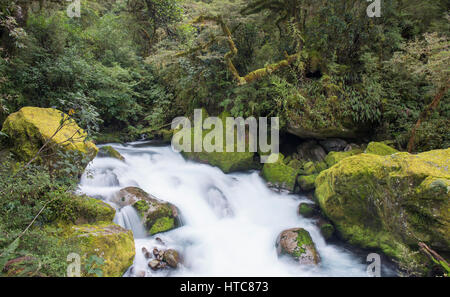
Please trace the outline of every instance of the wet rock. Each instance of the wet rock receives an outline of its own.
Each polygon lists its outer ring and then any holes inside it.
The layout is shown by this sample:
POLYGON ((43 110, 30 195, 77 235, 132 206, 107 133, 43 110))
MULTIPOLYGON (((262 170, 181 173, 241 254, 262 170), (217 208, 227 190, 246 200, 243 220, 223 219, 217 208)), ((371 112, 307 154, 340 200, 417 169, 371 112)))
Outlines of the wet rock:
POLYGON ((263 171, 262 169, 261 174, 266 181, 269 182, 272 187, 283 189, 293 192, 295 187, 297 172, 294 168, 290 167, 284 163, 284 157, 280 152, 278 159, 275 163, 268 163, 264 164, 263 171))
POLYGON ((157 267, 160 265, 160 261, 156 259, 151 260, 148 264, 148 265, 152 270, 156 270, 160 269, 157 267))
POLYGON ((162 245, 165 245, 165 243, 161 238, 157 237, 154 239, 162 245))
POLYGON ((152 258, 152 256, 150 252, 144 247, 142 249, 142 253, 143 253, 146 259, 148 259, 152 258))
POLYGON ((164 253, 163 259, 170 267, 175 268, 177 267, 179 262, 180 262, 180 258, 178 253, 177 251, 172 249, 169 249, 164 252, 164 253))
POLYGON ((279 255, 287 254, 294 258, 299 264, 304 265, 317 265, 320 261, 320 257, 317 251, 310 235, 305 229, 299 228, 294 228, 287 230, 283 231, 279 236, 276 243, 277 251, 279 255))
POLYGON ((113 201, 121 206, 132 205, 137 211, 143 220, 146 230, 152 235, 170 230, 180 226, 181 222, 178 209, 173 205, 167 202, 160 200, 137 187, 128 187, 119 191, 119 193, 114 197, 113 201))
POLYGON ((141 270, 142 271, 138 271, 135 276, 138 277, 145 277, 146 276, 146 272, 141 270))
POLYGON ((316 205, 308 203, 300 203, 298 210, 299 215, 300 215, 306 218, 311 218, 318 214, 318 208, 316 205))
POLYGON ((220 189, 216 187, 210 187, 207 192, 207 201, 208 203, 212 208, 214 212, 217 216, 221 218, 224 217, 229 217, 233 215, 233 212, 229 203, 227 199, 220 189))
POLYGON ((99 151, 98 155, 101 157, 106 157, 113 158, 117 159, 121 161, 125 161, 125 158, 116 150, 111 146, 104 146, 100 148, 99 151))
POLYGON ((342 151, 346 148, 347 144, 348 143, 344 140, 337 138, 331 138, 319 142, 320 144, 325 150, 328 153, 332 151, 336 151, 337 152, 342 151))

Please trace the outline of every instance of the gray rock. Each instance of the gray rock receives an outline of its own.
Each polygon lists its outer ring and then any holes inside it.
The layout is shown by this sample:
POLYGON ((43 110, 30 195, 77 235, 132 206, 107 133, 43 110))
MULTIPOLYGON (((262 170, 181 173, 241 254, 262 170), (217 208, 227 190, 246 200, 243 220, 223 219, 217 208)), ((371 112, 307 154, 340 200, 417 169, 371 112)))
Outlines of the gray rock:
POLYGON ((347 145, 347 142, 344 140, 337 138, 332 138, 321 141, 320 140, 320 145, 324 148, 327 153, 333 151, 337 152, 344 151, 347 145))
POLYGON ((324 160, 327 154, 323 148, 314 140, 310 140, 300 144, 297 148, 297 154, 299 159, 302 160, 308 161, 319 162, 324 160))

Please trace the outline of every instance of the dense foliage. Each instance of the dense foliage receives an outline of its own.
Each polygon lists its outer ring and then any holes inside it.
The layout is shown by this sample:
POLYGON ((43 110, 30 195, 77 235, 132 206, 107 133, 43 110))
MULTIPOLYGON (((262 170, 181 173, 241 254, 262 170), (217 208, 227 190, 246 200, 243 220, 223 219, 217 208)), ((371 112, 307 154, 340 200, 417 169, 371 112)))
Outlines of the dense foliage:
MULTIPOLYGON (((194 108, 206 108, 209 114, 218 114, 224 110, 235 116, 279 116, 284 133, 292 123, 313 129, 348 126, 361 130, 365 139, 393 140, 399 150, 405 150, 415 125, 413 141, 416 152, 450 147, 449 61, 450 3, 445 0, 382 0, 382 17, 370 18, 366 13, 368 3, 364 0, 116 0, 81 1, 81 18, 71 18, 66 14, 67 1, 45 1, 0 0, 0 124, 10 114, 25 106, 54 107, 65 112, 71 111, 79 124, 98 140, 112 141, 107 133, 114 132, 114 141, 137 139, 144 131, 158 130, 167 125, 176 116, 192 114, 194 108), (236 48, 232 63, 239 75, 265 72, 251 83, 237 84, 226 58, 231 48, 224 26, 228 30, 236 48), (294 62, 270 72, 272 66, 293 54, 299 54, 294 62), (206 15, 222 17, 223 23, 192 20, 206 15)), ((43 212, 34 225, 48 228, 31 228, 19 241, 15 240, 44 206, 57 196, 60 202, 74 190, 84 163, 73 156, 63 156, 39 165, 33 164, 24 169, 4 151, 0 171, 0 259, 0 271, 7 260, 28 255, 33 263, 23 274, 64 275, 65 265, 61 260, 71 249, 68 242, 60 242, 52 234, 57 227, 48 227, 60 209, 54 205, 43 212)))

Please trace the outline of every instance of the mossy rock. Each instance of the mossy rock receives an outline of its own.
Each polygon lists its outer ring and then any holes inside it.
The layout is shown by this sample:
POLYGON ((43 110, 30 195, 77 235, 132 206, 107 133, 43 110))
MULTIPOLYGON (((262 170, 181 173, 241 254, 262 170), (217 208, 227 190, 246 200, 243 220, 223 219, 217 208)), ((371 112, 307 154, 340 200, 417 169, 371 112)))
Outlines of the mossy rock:
POLYGON ((102 146, 99 150, 99 156, 102 157, 108 157, 117 159, 121 161, 125 161, 125 158, 116 150, 111 146, 102 146))
POLYGON ((299 215, 300 215, 306 218, 312 218, 316 213, 316 209, 314 205, 307 203, 300 203, 299 206, 298 211, 299 215))
MULTIPOLYGON (((65 238, 73 242, 81 251, 81 263, 87 263, 91 256, 98 257, 103 259, 104 263, 98 267, 102 270, 102 275, 106 277, 121 277, 132 264, 135 254, 135 246, 132 231, 123 228, 113 223, 107 222, 101 222, 93 225, 76 225, 67 227, 64 232, 65 238)), ((83 276, 95 276, 87 272, 84 265, 82 265, 83 270, 82 273, 83 276)))
POLYGON ((378 142, 372 142, 370 143, 369 143, 365 151, 365 153, 368 153, 383 156, 391 155, 400 152, 384 143, 378 142))
POLYGON ((188 159, 220 168, 224 173, 230 173, 240 171, 245 171, 258 168, 254 158, 254 153, 248 152, 210 152, 212 153, 204 152, 182 152, 182 155, 188 159))
POLYGON ((284 156, 280 153, 277 161, 273 163, 265 163, 261 173, 263 178, 268 182, 274 186, 288 190, 292 192, 294 191, 295 183, 296 185, 297 170, 285 164, 284 163, 284 156))
POLYGON ((90 224, 102 221, 108 221, 112 222, 115 216, 115 209, 101 200, 85 196, 78 196, 71 194, 69 194, 62 197, 49 205, 49 210, 51 211, 52 221, 76 224, 90 224))
POLYGON ((331 152, 326 156, 325 161, 328 167, 331 167, 341 161, 349 157, 363 153, 363 151, 359 149, 354 149, 349 151, 343 152, 331 152))
POLYGON ((301 228, 294 228, 287 230, 283 231, 279 236, 277 240, 277 251, 279 255, 287 254, 293 257, 299 264, 304 265, 317 265, 320 261, 320 257, 318 253, 310 235, 305 229, 301 228))
POLYGON ((310 191, 315 189, 315 181, 318 175, 319 174, 314 174, 310 175, 307 175, 299 176, 297 180, 298 180, 298 183, 302 191, 310 191))
POLYGON ((171 230, 180 226, 181 222, 178 209, 174 205, 160 200, 152 196, 139 188, 133 187, 129 187, 121 190, 118 194, 115 199, 123 203, 121 206, 132 205, 143 219, 144 225, 150 234, 153 235, 171 230))
POLYGON ((120 143, 120 144, 124 143, 123 137, 120 133, 116 132, 112 132, 114 133, 102 133, 93 137, 94 140, 96 144, 101 144, 116 143, 120 143))
POLYGON ((450 251, 450 174, 449 169, 450 149, 430 151, 416 155, 405 153, 399 153, 387 156, 382 156, 371 154, 362 154, 346 158, 329 169, 324 171, 317 177, 315 194, 324 213, 335 225, 342 238, 353 244, 366 248, 379 249, 389 256, 400 259, 402 251, 411 247, 417 247, 418 242, 424 242, 435 250, 446 252, 450 251))
POLYGON ((54 150, 58 149, 78 151, 89 156, 92 160, 98 152, 98 148, 90 141, 86 140, 87 136, 86 132, 77 125, 75 121, 71 119, 65 114, 58 110, 50 108, 24 107, 17 112, 9 115, 3 124, 2 132, 8 135, 8 144, 12 152, 22 160, 27 161, 33 158, 44 144, 50 139, 51 140, 48 146, 54 150), (60 130, 61 122, 66 119, 68 119, 60 130))

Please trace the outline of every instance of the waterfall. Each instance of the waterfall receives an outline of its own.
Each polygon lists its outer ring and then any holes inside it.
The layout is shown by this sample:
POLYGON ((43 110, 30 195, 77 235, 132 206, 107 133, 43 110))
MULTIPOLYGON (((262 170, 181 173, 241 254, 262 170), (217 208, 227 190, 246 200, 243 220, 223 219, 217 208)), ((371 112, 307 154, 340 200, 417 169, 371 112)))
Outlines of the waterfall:
POLYGON ((132 230, 135 239, 140 238, 144 238, 148 235, 136 210, 131 206, 125 206, 117 211, 113 222, 127 229, 132 230))
POLYGON ((97 157, 90 165, 85 175, 80 183, 80 191, 88 195, 99 197, 110 203, 115 194, 122 188, 129 186, 137 186, 160 199, 176 205, 180 211, 183 221, 182 227, 154 236, 146 236, 138 215, 132 207, 117 208, 116 223, 134 232, 136 247, 136 255, 133 266, 125 275, 215 276, 367 276, 365 259, 337 245, 326 243, 312 220, 303 218, 296 213, 299 202, 308 201, 306 197, 275 192, 268 188, 258 172, 227 174, 212 166, 187 161, 169 147, 158 147, 140 143, 132 143, 125 145, 113 145, 125 158, 125 162, 109 158, 97 157), (275 246, 276 239, 283 230, 300 226, 309 232, 321 256, 322 262, 316 267, 301 266, 288 257, 278 257, 275 246), (150 269, 142 252, 143 247, 150 251, 155 247, 176 249, 182 255, 183 265, 175 270, 161 271, 155 272, 150 269))

